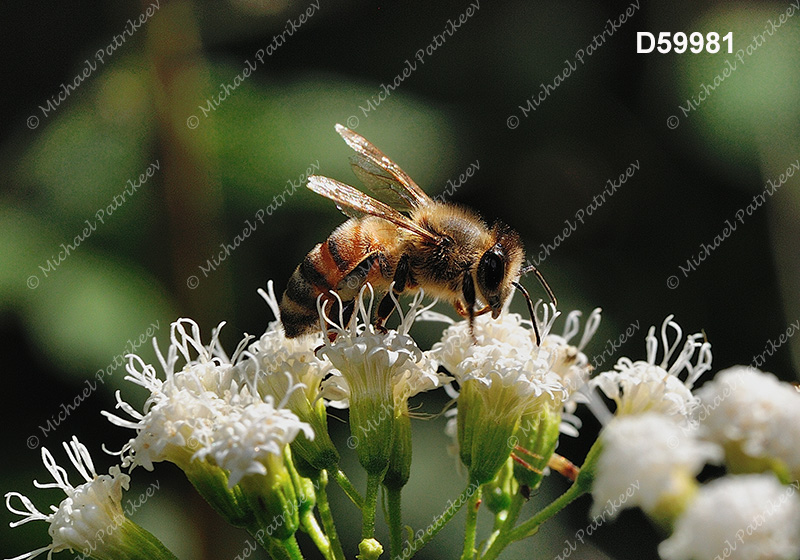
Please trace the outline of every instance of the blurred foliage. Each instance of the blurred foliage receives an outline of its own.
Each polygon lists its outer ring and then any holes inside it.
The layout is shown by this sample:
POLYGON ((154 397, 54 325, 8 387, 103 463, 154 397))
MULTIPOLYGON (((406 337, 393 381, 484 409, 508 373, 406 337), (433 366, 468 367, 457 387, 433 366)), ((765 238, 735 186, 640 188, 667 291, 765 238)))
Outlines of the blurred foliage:
MULTIPOLYGON (((677 268, 723 230, 724 222, 800 155, 800 29, 795 15, 760 47, 695 110, 683 117, 677 108, 722 70, 727 54, 636 55, 636 31, 733 31, 735 51, 788 8, 788 3, 667 3, 644 5, 534 111, 510 131, 505 120, 564 69, 565 62, 630 5, 622 2, 524 2, 486 3, 371 112, 362 111, 447 24, 465 11, 467 3, 447 2, 409 7, 321 0, 320 10, 205 117, 201 110, 308 5, 238 0, 230 3, 162 1, 156 14, 47 117, 38 108, 83 70, 86 62, 150 4, 27 5, 8 15, 4 40, 10 98, 2 107, 0 227, 0 313, 9 388, 3 392, 5 463, 0 474, 4 489, 31 492, 30 479, 44 477, 38 451, 25 445, 31 433, 52 449, 76 432, 99 458, 101 442, 116 450, 128 436, 98 416, 114 406, 113 390, 126 386, 120 369, 48 437, 40 428, 81 391, 84 383, 155 323, 160 345, 166 346, 169 322, 182 315, 198 319, 205 333, 225 320, 224 341, 230 348, 244 332, 260 333, 272 316, 254 291, 272 277, 280 290, 303 255, 343 220, 331 203, 300 188, 206 277, 199 268, 241 233, 246 223, 318 163, 318 172, 354 184, 346 158, 351 154, 332 128, 355 114, 361 132, 396 161, 431 194, 437 194, 477 159, 481 170, 455 192, 453 199, 518 228, 532 255, 561 233, 567 221, 635 160, 642 169, 540 264, 564 309, 604 307, 604 322, 590 349, 598 352, 631 322, 641 320, 642 331, 620 351, 643 358, 645 329, 671 312, 688 332, 706 329, 718 368, 748 362, 800 315, 796 248, 800 186, 796 177, 685 279, 677 268), (43 270, 119 195, 155 161, 159 169, 45 275, 43 270), (672 113, 682 118, 676 131, 664 125, 672 113), (679 274, 679 288, 667 290, 666 278, 679 274), (41 120, 34 130, 24 123, 34 114, 41 120), (195 290, 186 286, 191 274, 200 280, 195 290), (185 125, 192 114, 199 120, 195 130, 185 125)), ((170 467, 155 471, 172 490, 138 519, 187 558, 233 557, 243 549, 244 534, 219 531, 214 516, 170 467)), ((416 457, 409 492, 408 524, 423 527, 459 489, 438 418, 414 423, 416 457)), ((618 523, 601 528, 596 542, 619 559, 654 553, 659 537, 640 517, 626 513, 618 523)), ((564 540, 585 524, 587 503, 582 502, 536 542, 543 557, 560 553, 564 540)), ((1 548, 17 555, 45 541, 39 527, 0 535, 1 548)), ((462 528, 457 520, 419 558, 449 557, 462 528)), ((787 380, 796 377, 788 344, 765 367, 787 380)), ((564 441, 559 452, 578 461, 597 426, 587 418, 585 442, 564 441)), ((436 415, 448 399, 440 393, 417 400, 423 411, 436 415)), ((438 336, 436 325, 419 325, 420 345, 428 348, 438 336)), ((137 349, 148 361, 155 358, 149 342, 137 349)), ((344 425, 332 421, 335 437, 344 442, 344 425)), ((350 516, 349 505, 339 499, 333 509, 350 516)), ((529 557, 519 545, 507 557, 529 557)))

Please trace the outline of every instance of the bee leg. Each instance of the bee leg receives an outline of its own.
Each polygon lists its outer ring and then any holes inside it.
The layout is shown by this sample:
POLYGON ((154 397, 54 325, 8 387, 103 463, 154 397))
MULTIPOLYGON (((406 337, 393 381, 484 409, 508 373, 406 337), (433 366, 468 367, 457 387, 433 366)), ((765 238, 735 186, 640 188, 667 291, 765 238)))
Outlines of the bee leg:
POLYGON ((458 299, 453 304, 456 311, 461 317, 467 318, 468 316, 468 312, 466 307, 462 301, 462 300, 458 299))
MULTIPOLYGON (((393 280, 394 284, 392 290, 395 297, 399 297, 405 290, 409 275, 409 267, 407 255, 403 255, 399 260, 395 270, 393 280)), ((387 292, 382 299, 377 310, 375 325, 376 329, 382 333, 388 332, 384 326, 385 322, 394 310, 395 306, 390 294, 387 292)))
POLYGON ((481 309, 474 312, 474 316, 479 316, 491 311, 491 308, 488 304, 481 309))
POLYGON ((471 275, 468 271, 464 276, 462 289, 462 293, 469 323, 469 331, 474 344, 478 344, 474 333, 474 322, 476 297, 474 283, 471 275))

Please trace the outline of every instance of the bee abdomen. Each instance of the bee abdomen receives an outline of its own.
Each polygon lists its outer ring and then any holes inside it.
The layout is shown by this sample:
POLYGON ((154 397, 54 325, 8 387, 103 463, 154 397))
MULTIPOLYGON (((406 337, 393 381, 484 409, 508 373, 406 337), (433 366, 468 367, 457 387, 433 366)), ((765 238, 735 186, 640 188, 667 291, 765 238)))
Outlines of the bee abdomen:
POLYGON ((304 259, 290 277, 289 282, 279 305, 283 325, 287 337, 292 338, 319 330, 319 318, 316 305, 317 297, 331 289, 330 284, 324 273, 320 271, 316 265, 320 258, 320 245, 317 245, 304 259))

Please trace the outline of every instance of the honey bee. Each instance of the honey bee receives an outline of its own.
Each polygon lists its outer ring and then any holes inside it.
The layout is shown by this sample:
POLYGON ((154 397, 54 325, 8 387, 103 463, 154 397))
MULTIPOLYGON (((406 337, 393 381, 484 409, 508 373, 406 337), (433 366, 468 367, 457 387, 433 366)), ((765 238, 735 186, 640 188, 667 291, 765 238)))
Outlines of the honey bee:
POLYGON ((332 200, 349 219, 333 231, 326 241, 315 246, 294 271, 279 305, 282 322, 287 338, 320 331, 317 301, 319 297, 335 306, 340 305, 331 292, 338 294, 342 308, 333 312, 349 323, 360 289, 368 282, 383 296, 377 308, 374 324, 378 330, 385 332, 384 324, 394 308, 389 289, 396 297, 422 288, 426 293, 451 302, 458 314, 468 319, 471 333, 475 316, 488 313, 497 319, 514 286, 524 294, 539 344, 539 334, 528 292, 515 280, 523 273, 533 270, 555 304, 555 297, 539 271, 532 266, 522 268, 524 253, 520 235, 499 221, 490 227, 472 210, 450 203, 434 201, 396 164, 363 137, 338 123, 335 129, 356 153, 350 161, 356 175, 382 202, 334 179, 315 175, 309 177, 307 188, 332 200))

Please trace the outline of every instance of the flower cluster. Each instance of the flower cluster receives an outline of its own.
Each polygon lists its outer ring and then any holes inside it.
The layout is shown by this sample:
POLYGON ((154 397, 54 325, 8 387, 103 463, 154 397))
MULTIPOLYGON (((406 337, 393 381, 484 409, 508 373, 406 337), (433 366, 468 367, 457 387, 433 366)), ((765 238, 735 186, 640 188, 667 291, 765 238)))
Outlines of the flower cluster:
POLYGON ((596 330, 600 320, 600 310, 596 309, 590 316, 578 347, 569 343, 579 331, 579 311, 568 314, 563 335, 550 334, 558 314, 553 307, 543 307, 543 336, 541 346, 537 346, 532 322, 506 310, 495 321, 485 315, 476 318, 471 330, 467 320, 451 325, 428 353, 432 360, 437 361, 451 373, 460 386, 457 413, 448 430, 457 435, 457 445, 462 463, 469 469, 471 478, 484 483, 491 480, 507 460, 512 449, 519 448, 519 453, 529 456, 527 461, 517 457, 522 467, 516 470, 521 483, 534 487, 541 481, 541 468, 546 466, 555 449, 559 430, 576 436, 579 422, 572 414, 592 371, 587 358, 582 351, 596 330), (561 422, 562 414, 568 416, 572 422, 561 422))
POLYGON ((47 514, 40 512, 29 498, 17 492, 9 492, 5 495, 7 509, 23 517, 20 521, 12 522, 10 527, 15 527, 31 521, 44 521, 50 524, 49 531, 52 541, 49 545, 16 557, 10 560, 28 560, 47 551, 49 560, 53 553, 65 550, 80 551, 83 557, 133 559, 175 559, 155 537, 129 520, 125 515, 121 504, 123 490, 128 490, 130 477, 122 473, 118 465, 111 468, 108 474, 98 476, 87 448, 74 435, 70 442, 65 442, 63 446, 74 468, 85 482, 76 487, 70 483, 67 471, 58 465, 48 449, 42 448, 42 462, 55 481, 42 484, 34 480, 34 485, 39 488, 58 488, 68 496, 57 507, 51 506, 51 513, 47 514), (15 498, 21 502, 24 510, 17 509, 11 502, 15 498))
POLYGON ((198 491, 227 522, 246 529, 273 558, 303 558, 294 534, 302 529, 326 559, 344 560, 324 487, 333 478, 360 510, 362 526, 359 559, 377 559, 384 548, 373 536, 380 491, 384 492, 391 539, 391 556, 409 558, 467 504, 463 559, 494 560, 508 544, 535 534, 541 524, 581 494, 594 495, 593 518, 615 517, 622 509, 638 507, 668 535, 658 549, 665 560, 798 558, 800 543, 800 393, 768 373, 740 366, 721 371, 711 380, 700 380, 712 367, 711 345, 701 333, 686 336, 671 316, 647 332, 645 360, 620 357, 608 371, 594 372, 586 352, 600 323, 600 309, 593 310, 583 322, 577 310, 562 316, 553 305, 536 305, 529 320, 505 308, 496 319, 484 314, 457 322, 426 307, 420 290, 405 309, 389 290, 399 321, 395 330, 373 325, 374 292, 367 284, 353 301, 343 302, 336 293, 317 301, 322 333, 287 339, 280 320, 280 308, 271 282, 259 292, 276 316, 260 337, 245 335, 230 355, 220 344, 221 322, 205 342, 195 321, 180 318, 171 325, 166 353, 154 342, 159 367, 129 355, 126 379, 150 393, 139 409, 116 392, 116 413, 104 412, 111 424, 134 431, 117 455, 120 464, 99 476, 85 447, 75 438, 63 447, 84 482, 76 488, 46 448, 41 457, 54 482, 35 486, 61 489, 68 497, 44 514, 27 497, 14 491, 6 494, 7 508, 23 518, 11 526, 37 520, 49 523, 52 543, 12 560, 73 549, 96 559, 174 558, 158 540, 126 518, 120 504, 130 479, 121 469, 152 468, 164 460, 179 466, 198 491), (412 436, 409 398, 442 387, 456 400, 446 430, 454 439, 459 466, 466 471, 467 486, 430 528, 402 544, 401 492, 411 476, 412 436), (347 409, 350 434, 347 444, 367 474, 366 492, 361 496, 339 467, 340 453, 327 431, 329 408, 347 409), (580 469, 556 453, 560 436, 578 437, 581 423, 575 412, 585 404, 604 425, 580 469), (574 481, 568 491, 528 520, 519 522, 524 503, 552 470, 574 481), (427 352, 419 348, 410 331, 419 319, 447 322, 440 340, 427 352), (494 529, 480 554, 475 545, 480 504, 494 513, 494 529), (724 467, 728 473, 708 482, 705 466, 724 467))
POLYGON ((778 382, 774 376, 751 368, 737 367, 723 371, 693 394, 692 389, 702 374, 711 369, 711 346, 700 333, 683 339, 681 329, 669 316, 661 328, 662 358, 658 361, 659 344, 652 326, 647 336, 647 361, 634 361, 622 357, 611 371, 603 372, 589 382, 616 405, 612 415, 597 395, 591 406, 606 425, 596 445, 600 452, 593 468, 594 515, 600 515, 635 480, 637 491, 625 497, 621 509, 638 506, 655 522, 672 534, 658 549, 664 560, 710 560, 721 557, 739 559, 796 558, 800 552, 800 501, 795 494, 798 474, 797 447, 789 442, 800 442, 800 396, 787 384, 778 382), (696 478, 706 464, 723 465, 730 474, 703 484, 696 478))

